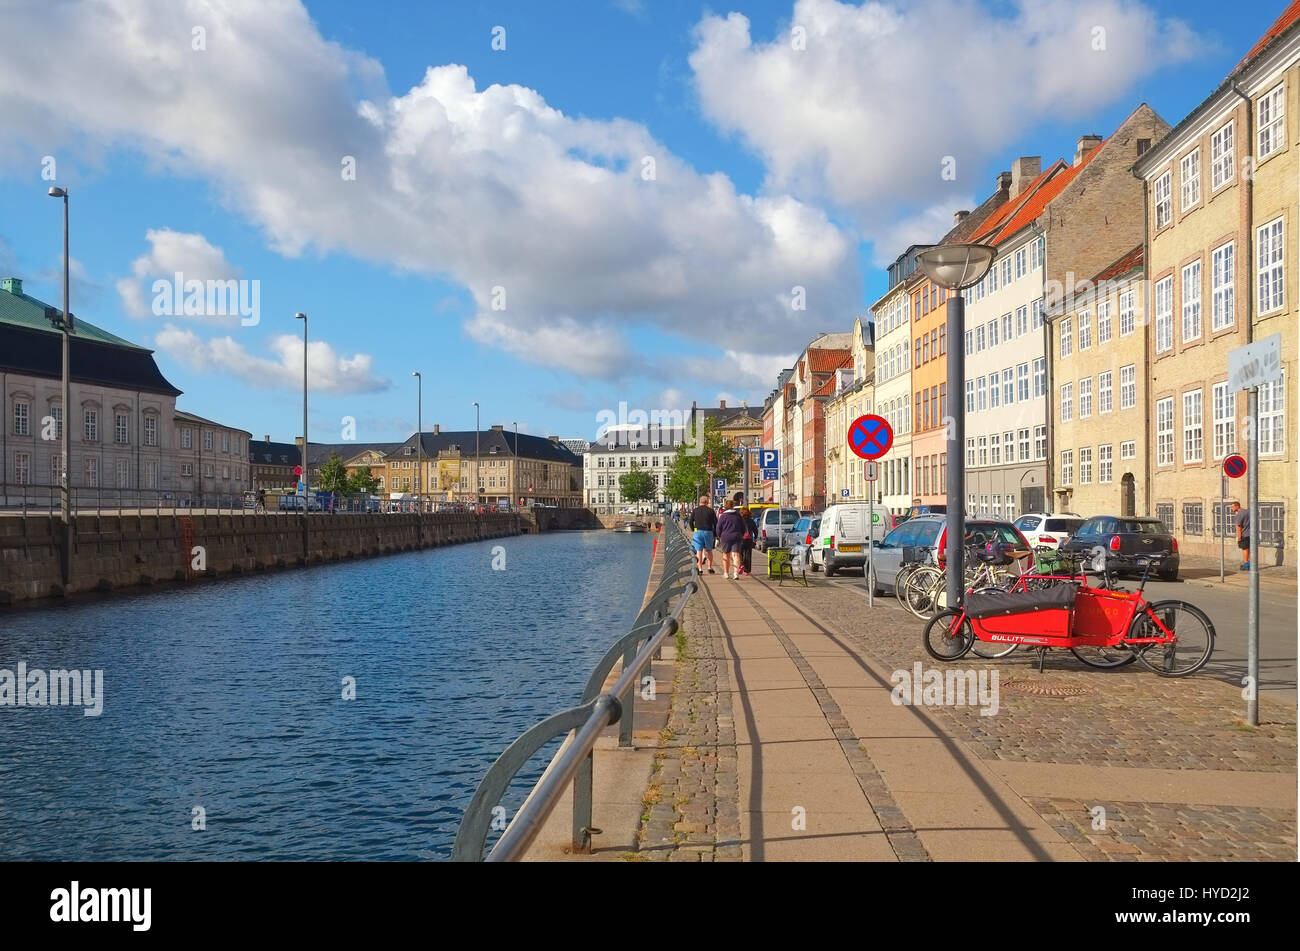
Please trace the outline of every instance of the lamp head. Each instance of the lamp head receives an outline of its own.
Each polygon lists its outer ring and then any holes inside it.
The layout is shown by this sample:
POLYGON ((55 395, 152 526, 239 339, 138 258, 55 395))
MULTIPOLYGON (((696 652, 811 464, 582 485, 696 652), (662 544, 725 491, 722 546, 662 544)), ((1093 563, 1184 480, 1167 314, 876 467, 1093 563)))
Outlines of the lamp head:
POLYGON ((307 320, 307 314, 300 312, 295 313, 295 318, 298 319, 307 320))
POLYGON ((918 252, 916 256, 917 264, 932 281, 942 287, 952 291, 957 291, 979 282, 988 271, 997 255, 997 249, 991 246, 976 244, 954 244, 935 246, 918 252))
POLYGON ((51 186, 48 191, 49 197, 63 198, 67 199, 68 193, 65 188, 55 186, 51 186))

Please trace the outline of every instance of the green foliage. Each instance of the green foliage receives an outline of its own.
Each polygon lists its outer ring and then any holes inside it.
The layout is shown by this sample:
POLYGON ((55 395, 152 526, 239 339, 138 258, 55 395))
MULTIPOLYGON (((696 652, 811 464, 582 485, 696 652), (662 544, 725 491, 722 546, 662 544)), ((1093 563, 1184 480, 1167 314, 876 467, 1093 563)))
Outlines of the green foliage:
POLYGON ((713 477, 725 479, 731 485, 742 479, 742 461, 734 446, 728 444, 718 430, 716 420, 705 420, 701 447, 694 447, 684 444, 678 446, 675 459, 665 487, 665 495, 669 500, 679 502, 689 502, 708 492, 709 482, 709 461, 711 453, 713 464, 713 477))
POLYGON ((332 453, 328 460, 321 466, 319 476, 319 488, 324 491, 335 492, 340 492, 345 490, 348 480, 348 476, 341 457, 336 453, 332 453))
POLYGON ((352 494, 375 494, 378 489, 378 480, 367 467, 355 470, 347 479, 345 491, 352 494))
POLYGON ((657 494, 657 486, 652 474, 641 469, 637 464, 633 462, 630 471, 619 476, 619 486, 622 499, 627 502, 655 501, 657 494))

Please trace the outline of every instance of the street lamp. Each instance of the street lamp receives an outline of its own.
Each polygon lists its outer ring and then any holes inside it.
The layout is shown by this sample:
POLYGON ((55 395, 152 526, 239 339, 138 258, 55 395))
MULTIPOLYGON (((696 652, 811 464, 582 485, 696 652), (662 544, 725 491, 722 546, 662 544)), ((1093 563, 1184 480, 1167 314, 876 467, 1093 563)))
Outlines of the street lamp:
MULTIPOLYGON (((515 420, 513 423, 514 429, 514 476, 511 487, 513 493, 517 493, 519 481, 519 472, 520 460, 518 450, 518 424, 515 420)), ((514 499, 519 497, 515 494, 511 504, 513 509, 515 505, 514 499)))
POLYGON ((422 443, 422 376, 420 371, 412 371, 412 376, 417 378, 417 460, 418 482, 417 499, 420 503, 421 510, 423 510, 422 499, 425 482, 423 468, 422 443))
POLYGON ((476 400, 473 404, 476 411, 476 428, 475 432, 476 438, 475 467, 474 473, 475 505, 476 514, 480 504, 480 430, 480 405, 476 400))
POLYGON ((956 608, 960 602, 964 586, 963 555, 965 516, 963 508, 965 423, 964 414, 964 300, 961 290, 980 281, 988 271, 997 255, 996 247, 976 244, 951 244, 931 247, 916 253, 917 264, 933 282, 948 291, 946 320, 948 344, 947 377, 951 423, 948 433, 946 502, 947 550, 947 607, 956 608))
POLYGON ((49 196, 63 200, 63 312, 60 324, 62 335, 62 407, 60 485, 60 506, 63 536, 63 544, 61 569, 65 588, 70 581, 72 560, 71 555, 72 528, 71 521, 70 484, 70 336, 74 329, 69 300, 70 295, 69 266, 69 196, 66 188, 51 186, 48 191, 49 196))
POLYGON ((301 456, 303 495, 304 502, 303 539, 304 563, 309 559, 308 516, 310 511, 309 492, 308 439, 308 320, 306 313, 298 312, 294 317, 303 321, 304 356, 303 361, 303 444, 301 456))

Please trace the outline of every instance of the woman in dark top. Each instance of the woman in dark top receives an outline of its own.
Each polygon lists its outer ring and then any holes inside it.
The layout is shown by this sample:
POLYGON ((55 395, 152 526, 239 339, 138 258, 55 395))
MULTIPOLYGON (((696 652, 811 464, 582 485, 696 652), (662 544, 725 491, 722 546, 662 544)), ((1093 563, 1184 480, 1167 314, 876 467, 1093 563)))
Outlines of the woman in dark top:
POLYGON ((718 521, 718 535, 723 553, 724 577, 729 577, 733 580, 737 579, 739 574, 741 547, 747 529, 741 515, 735 508, 734 500, 728 499, 725 504, 725 509, 718 521))
POLYGON ((754 548, 758 530, 756 521, 753 517, 750 510, 747 506, 742 506, 740 510, 741 517, 746 527, 746 533, 742 540, 741 553, 741 565, 740 570, 742 574, 749 575, 752 570, 752 552, 754 548))

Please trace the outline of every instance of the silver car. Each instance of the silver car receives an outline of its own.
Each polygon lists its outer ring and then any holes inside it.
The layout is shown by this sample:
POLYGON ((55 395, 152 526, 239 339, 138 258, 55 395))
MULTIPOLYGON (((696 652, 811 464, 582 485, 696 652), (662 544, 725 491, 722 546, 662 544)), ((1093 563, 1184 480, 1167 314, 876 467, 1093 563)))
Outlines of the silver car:
MULTIPOLYGON (((868 580, 874 594, 894 591, 897 577, 903 565, 917 561, 933 562, 936 558, 937 549, 946 543, 946 515, 916 517, 908 520, 892 531, 881 541, 873 544, 872 565, 868 580)), ((1010 522, 983 517, 967 519, 964 524, 968 543, 982 546, 991 542, 1010 544, 1018 558, 1029 553, 1029 545, 1020 531, 1010 522)))

